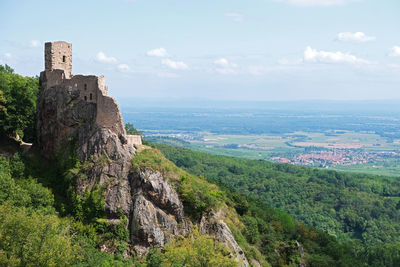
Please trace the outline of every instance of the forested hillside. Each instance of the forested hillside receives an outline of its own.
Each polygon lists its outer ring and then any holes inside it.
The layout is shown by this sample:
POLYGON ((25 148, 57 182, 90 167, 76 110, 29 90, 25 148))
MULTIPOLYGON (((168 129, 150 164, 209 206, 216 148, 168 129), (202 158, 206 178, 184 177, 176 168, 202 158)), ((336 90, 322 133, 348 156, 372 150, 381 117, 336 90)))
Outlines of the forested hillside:
POLYGON ((256 199, 260 202, 288 212, 307 225, 313 226, 320 230, 325 231, 343 241, 361 242, 362 246, 370 248, 383 246, 387 246, 387 250, 398 254, 400 250, 400 180, 395 178, 331 171, 269 162, 213 155, 160 144, 155 144, 168 158, 180 167, 194 174, 204 176, 209 180, 232 190, 256 199))
MULTIPOLYGON (((55 162, 45 162, 33 155, 21 157, 17 154, 11 159, 0 158, 0 211, 0 263, 9 266, 21 266, 33 263, 44 266, 170 266, 175 263, 179 266, 196 266, 199 261, 205 262, 205 266, 214 266, 214 262, 221 266, 236 266, 235 262, 223 256, 227 253, 222 245, 210 237, 194 232, 192 238, 177 239, 166 246, 162 252, 154 247, 148 256, 141 259, 135 257, 124 259, 123 253, 127 247, 128 230, 122 225, 109 226, 106 222, 103 209, 104 201, 100 194, 90 194, 81 199, 71 192, 72 178, 80 164, 67 170, 55 162), (100 247, 106 242, 116 247, 116 251, 110 254, 100 251, 100 247)), ((333 236, 311 229, 285 213, 258 203, 252 199, 208 183, 202 178, 187 174, 168 161, 156 150, 144 150, 134 160, 135 166, 144 166, 168 172, 171 177, 182 177, 175 182, 184 203, 186 214, 192 218, 193 223, 197 222, 200 215, 224 206, 233 208, 239 215, 227 208, 228 224, 235 237, 249 259, 255 259, 264 266, 296 266, 303 263, 309 266, 352 266, 362 264, 359 252, 349 244, 341 244, 333 236)))

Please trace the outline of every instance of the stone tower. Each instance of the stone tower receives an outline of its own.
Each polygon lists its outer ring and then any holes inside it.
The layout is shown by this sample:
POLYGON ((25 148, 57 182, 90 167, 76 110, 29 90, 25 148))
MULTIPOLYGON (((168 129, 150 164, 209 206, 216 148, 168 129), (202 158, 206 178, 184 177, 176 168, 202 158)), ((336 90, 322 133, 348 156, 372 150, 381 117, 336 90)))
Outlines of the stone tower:
POLYGON ((45 71, 63 70, 66 79, 70 79, 72 75, 72 44, 68 43, 64 41, 58 41, 56 42, 49 42, 45 43, 45 71))

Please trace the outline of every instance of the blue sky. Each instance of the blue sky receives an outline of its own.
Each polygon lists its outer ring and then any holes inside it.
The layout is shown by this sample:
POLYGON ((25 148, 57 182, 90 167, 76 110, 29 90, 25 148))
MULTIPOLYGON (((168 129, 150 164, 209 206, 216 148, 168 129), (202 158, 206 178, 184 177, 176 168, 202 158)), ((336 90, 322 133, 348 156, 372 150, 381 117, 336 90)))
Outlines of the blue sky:
POLYGON ((0 0, 0 64, 8 64, 23 75, 36 75, 43 70, 43 42, 63 40, 73 43, 73 73, 105 75, 110 93, 120 99, 127 98, 147 99, 151 98, 164 99, 197 98, 219 100, 255 100, 259 101, 317 99, 341 100, 400 99, 400 0, 205 0, 199 1, 185 0, 132 0, 62 1, 0 0))

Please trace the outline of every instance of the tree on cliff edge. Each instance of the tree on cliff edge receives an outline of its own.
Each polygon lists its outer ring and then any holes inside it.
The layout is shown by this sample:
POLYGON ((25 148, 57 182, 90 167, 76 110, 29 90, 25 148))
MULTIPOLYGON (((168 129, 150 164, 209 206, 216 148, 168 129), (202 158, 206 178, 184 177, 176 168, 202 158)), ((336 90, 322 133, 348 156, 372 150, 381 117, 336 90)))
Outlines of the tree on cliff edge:
POLYGON ((16 137, 18 136, 22 138, 26 141, 32 142, 34 140, 35 132, 34 127, 35 123, 36 101, 39 89, 38 78, 24 77, 14 73, 13 69, 7 65, 0 65, 0 133, 4 136, 16 137))
POLYGON ((135 128, 133 124, 129 123, 126 123, 125 126, 126 133, 129 135, 143 135, 143 131, 140 131, 135 128))

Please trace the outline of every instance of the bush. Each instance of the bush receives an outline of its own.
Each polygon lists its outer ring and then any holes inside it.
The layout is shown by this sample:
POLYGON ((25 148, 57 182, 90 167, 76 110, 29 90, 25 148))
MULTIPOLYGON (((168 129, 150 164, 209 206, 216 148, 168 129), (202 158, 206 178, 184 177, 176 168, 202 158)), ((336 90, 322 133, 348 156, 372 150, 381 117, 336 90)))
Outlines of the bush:
POLYGON ((197 230, 194 230, 192 235, 186 238, 178 238, 178 240, 173 240, 164 247, 165 253, 163 258, 163 262, 161 266, 201 266, 210 266, 231 267, 240 265, 230 256, 230 252, 226 249, 222 243, 215 241, 213 237, 205 235, 200 235, 197 230))

